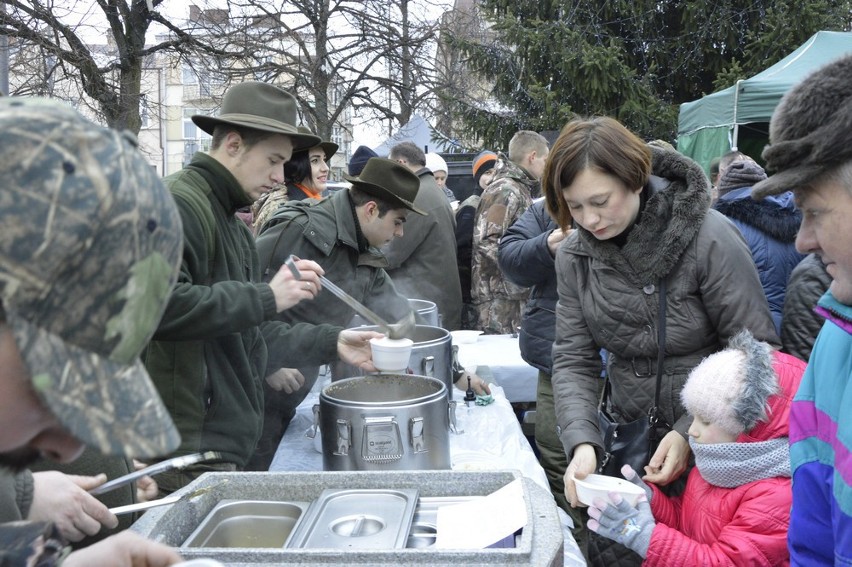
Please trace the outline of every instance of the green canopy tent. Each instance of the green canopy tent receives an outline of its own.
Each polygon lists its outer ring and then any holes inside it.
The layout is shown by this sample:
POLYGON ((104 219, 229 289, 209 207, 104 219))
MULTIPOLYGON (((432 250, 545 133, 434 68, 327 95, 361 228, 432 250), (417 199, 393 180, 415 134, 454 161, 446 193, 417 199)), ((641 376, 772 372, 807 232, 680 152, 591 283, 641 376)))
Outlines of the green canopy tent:
POLYGON ((750 78, 739 81, 733 86, 680 106, 677 145, 679 151, 695 160, 707 170, 711 161, 733 149, 738 149, 758 160, 768 138, 768 124, 775 108, 784 94, 795 84, 816 69, 846 54, 852 54, 852 32, 819 31, 793 52, 777 63, 750 78))

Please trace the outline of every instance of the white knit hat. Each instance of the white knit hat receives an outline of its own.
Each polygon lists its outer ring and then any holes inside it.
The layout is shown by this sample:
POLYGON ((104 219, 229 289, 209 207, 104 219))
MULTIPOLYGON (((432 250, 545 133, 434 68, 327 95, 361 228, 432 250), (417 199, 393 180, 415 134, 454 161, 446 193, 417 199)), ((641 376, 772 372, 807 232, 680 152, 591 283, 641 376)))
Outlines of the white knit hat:
POLYGON ((436 153, 429 153, 425 154, 426 160, 426 166, 430 171, 434 173, 438 171, 443 171, 448 173, 448 167, 445 161, 441 156, 436 153))
POLYGON ((681 392, 682 403, 689 413, 718 426, 732 435, 750 431, 759 422, 767 419, 767 402, 771 396, 780 392, 778 380, 772 367, 772 348, 766 343, 758 341, 745 329, 731 339, 727 348, 704 359, 690 374, 681 392))

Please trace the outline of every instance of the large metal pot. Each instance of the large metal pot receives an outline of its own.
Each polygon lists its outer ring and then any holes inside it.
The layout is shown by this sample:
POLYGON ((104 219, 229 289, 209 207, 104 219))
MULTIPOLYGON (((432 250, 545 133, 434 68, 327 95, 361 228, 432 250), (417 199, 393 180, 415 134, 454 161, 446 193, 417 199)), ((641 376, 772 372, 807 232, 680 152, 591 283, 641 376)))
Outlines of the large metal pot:
POLYGON ((420 299, 407 299, 411 308, 416 314, 418 322, 428 326, 440 327, 440 317, 438 309, 435 303, 431 301, 420 299))
POLYGON ((437 379, 424 376, 383 374, 343 379, 326 386, 320 394, 317 419, 322 436, 323 470, 330 471, 371 470, 421 470, 450 469, 449 433, 451 408, 445 385, 437 379))
MULTIPOLYGON (((416 325, 412 338, 414 343, 408 365, 407 374, 435 377, 442 381, 447 387, 450 399, 453 399, 452 364, 452 338, 450 332, 444 328, 420 325, 416 325)), ((363 369, 348 365, 341 365, 343 377, 361 376, 367 374, 363 369)), ((377 326, 361 326, 356 330, 370 330, 382 332, 377 326)))

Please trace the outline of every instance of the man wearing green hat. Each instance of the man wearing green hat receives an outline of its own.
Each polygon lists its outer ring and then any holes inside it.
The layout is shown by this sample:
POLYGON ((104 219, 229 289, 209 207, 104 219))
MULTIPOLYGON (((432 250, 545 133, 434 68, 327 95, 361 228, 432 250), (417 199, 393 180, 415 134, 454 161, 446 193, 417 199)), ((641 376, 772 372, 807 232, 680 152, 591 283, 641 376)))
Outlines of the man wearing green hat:
MULTIPOLYGON (((257 239, 258 252, 265 279, 275 274, 291 254, 300 258, 314 260, 321 265, 329 279, 386 320, 397 322, 411 311, 407 299, 398 293, 386 271, 387 261, 379 248, 402 235, 408 212, 422 213, 413 204, 419 188, 419 179, 408 170, 393 161, 381 158, 371 158, 359 176, 345 176, 352 185, 347 191, 340 191, 318 203, 306 201, 291 201, 283 204, 261 229, 257 239)), ((263 435, 250 467, 254 470, 268 470, 281 438, 298 405, 311 389, 318 375, 318 367, 299 364, 304 382, 298 390, 285 397, 268 389, 263 435)), ((345 326, 350 324, 354 314, 353 309, 324 290, 316 302, 296 306, 281 313, 279 318, 291 324, 329 322, 345 326)))
POLYGON ((291 94, 263 82, 244 82, 227 90, 218 116, 192 116, 194 123, 213 136, 209 153, 197 153, 183 170, 164 179, 174 196, 183 222, 185 242, 180 274, 159 327, 144 357, 146 365, 183 438, 175 455, 217 450, 221 461, 159 475, 157 480, 162 494, 177 490, 207 470, 238 470, 244 467, 260 436, 263 418, 263 379, 283 367, 319 365, 339 359, 373 371, 368 339, 381 335, 365 331, 344 331, 340 325, 290 325, 278 320, 278 314, 305 299, 313 299, 320 290, 319 277, 324 272, 317 263, 305 260, 296 263, 303 276, 298 281, 286 266, 263 281, 252 234, 233 214, 284 181, 284 165, 296 149, 316 146, 321 139, 297 130, 297 102, 291 94))
MULTIPOLYGON (((340 191, 316 204, 292 201, 285 204, 267 222, 258 236, 257 246, 265 277, 271 277, 292 253, 300 258, 313 259, 321 265, 329 279, 376 313, 389 321, 400 320, 411 311, 408 300, 398 292, 386 270, 389 263, 380 249, 397 238, 404 238, 404 227, 409 214, 426 215, 414 204, 421 186, 420 179, 406 167, 392 160, 377 157, 369 159, 359 176, 344 176, 353 185, 346 191, 340 191)), ((265 470, 270 465, 280 440, 299 403, 309 392, 317 377, 317 368, 302 368, 306 383, 294 395, 284 400, 270 397, 267 404, 263 436, 252 461, 252 469, 265 470)), ((324 290, 316 303, 298 305, 282 313, 280 318, 291 323, 329 321, 347 326, 354 314, 353 309, 324 290)), ((472 385, 480 393, 489 391, 478 377, 474 377, 472 385)))

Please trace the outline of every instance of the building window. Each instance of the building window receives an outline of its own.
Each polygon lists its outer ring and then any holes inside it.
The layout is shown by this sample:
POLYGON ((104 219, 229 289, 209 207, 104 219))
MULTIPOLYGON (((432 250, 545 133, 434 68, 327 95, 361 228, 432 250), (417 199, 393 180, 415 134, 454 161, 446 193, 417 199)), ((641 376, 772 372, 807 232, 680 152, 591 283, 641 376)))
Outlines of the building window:
POLYGON ((185 63, 182 68, 182 84, 198 84, 198 77, 193 67, 185 63))
POLYGON ((202 114, 197 108, 183 108, 183 127, 184 149, 183 164, 186 165, 191 159, 194 154, 199 151, 209 151, 212 138, 209 134, 197 127, 191 119, 191 115, 202 114))
POLYGON ((141 128, 146 129, 152 127, 151 120, 151 112, 150 105, 147 98, 146 94, 142 93, 140 97, 140 112, 141 128))

